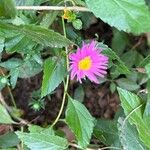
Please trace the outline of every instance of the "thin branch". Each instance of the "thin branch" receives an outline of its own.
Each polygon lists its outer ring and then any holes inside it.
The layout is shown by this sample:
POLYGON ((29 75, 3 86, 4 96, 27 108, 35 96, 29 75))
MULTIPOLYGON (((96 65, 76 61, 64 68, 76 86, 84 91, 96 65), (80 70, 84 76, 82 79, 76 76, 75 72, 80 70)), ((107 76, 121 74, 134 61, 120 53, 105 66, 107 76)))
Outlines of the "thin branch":
POLYGON ((16 6, 16 9, 19 10, 54 10, 61 11, 67 8, 68 10, 77 11, 90 12, 90 10, 88 8, 84 7, 72 6, 72 7, 58 6, 16 6))

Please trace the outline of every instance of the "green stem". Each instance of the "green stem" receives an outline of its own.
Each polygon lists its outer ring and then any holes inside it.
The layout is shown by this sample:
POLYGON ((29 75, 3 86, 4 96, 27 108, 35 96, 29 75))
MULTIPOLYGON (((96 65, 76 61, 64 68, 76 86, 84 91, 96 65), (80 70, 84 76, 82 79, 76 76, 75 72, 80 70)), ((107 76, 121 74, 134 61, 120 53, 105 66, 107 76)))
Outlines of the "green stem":
POLYGON ((17 105, 16 105, 14 97, 8 84, 7 87, 11 98, 11 100, 15 108, 17 109, 17 105))
MULTIPOLYGON (((65 103, 67 93, 69 82, 69 73, 66 78, 66 81, 64 85, 64 90, 62 102, 61 107, 57 116, 55 120, 51 126, 52 127, 57 123, 63 111, 65 103)), ((69 48, 65 47, 66 57, 67 70, 69 70, 69 60, 68 53, 68 49, 69 48)), ((66 31, 64 19, 62 17, 62 23, 63 27, 64 37, 66 37, 66 31)))
MULTIPOLYGON (((15 108, 17 108, 14 97, 13 96, 13 95, 9 86, 7 82, 7 86, 9 93, 12 103, 13 104, 15 108)), ((2 69, 0 69, 1 74, 5 77, 5 75, 2 69)))

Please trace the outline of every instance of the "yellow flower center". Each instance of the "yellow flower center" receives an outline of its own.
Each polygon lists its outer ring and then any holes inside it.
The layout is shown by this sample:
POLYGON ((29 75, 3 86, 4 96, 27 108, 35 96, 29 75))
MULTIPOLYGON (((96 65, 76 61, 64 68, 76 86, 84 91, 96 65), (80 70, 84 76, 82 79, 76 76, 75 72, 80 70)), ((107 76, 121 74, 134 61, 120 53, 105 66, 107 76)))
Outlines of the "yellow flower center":
POLYGON ((90 69, 92 64, 92 60, 91 60, 90 56, 88 56, 83 59, 79 61, 78 66, 79 70, 85 70, 85 71, 90 69))

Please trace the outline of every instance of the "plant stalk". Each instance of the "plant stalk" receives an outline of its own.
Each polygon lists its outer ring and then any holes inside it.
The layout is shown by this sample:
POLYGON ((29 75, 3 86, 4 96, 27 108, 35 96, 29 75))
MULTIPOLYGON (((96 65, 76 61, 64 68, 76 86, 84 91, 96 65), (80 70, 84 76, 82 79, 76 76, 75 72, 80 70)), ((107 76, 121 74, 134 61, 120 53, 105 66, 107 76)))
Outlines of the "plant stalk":
POLYGON ((53 10, 62 11, 67 8, 69 10, 75 11, 90 12, 90 10, 88 8, 84 7, 73 6, 69 7, 61 6, 16 6, 16 9, 19 10, 40 10, 38 11, 42 10, 40 11, 45 10, 53 10))
MULTIPOLYGON (((64 85, 64 90, 62 102, 61 107, 57 116, 55 120, 51 126, 52 127, 57 123, 63 111, 65 103, 67 93, 69 82, 69 74, 67 74, 66 81, 64 85)), ((65 47, 66 58, 67 70, 68 72, 69 68, 69 60, 68 53, 68 49, 69 48, 65 47)), ((63 27, 64 37, 66 37, 66 31, 64 19, 62 17, 62 23, 63 27)))

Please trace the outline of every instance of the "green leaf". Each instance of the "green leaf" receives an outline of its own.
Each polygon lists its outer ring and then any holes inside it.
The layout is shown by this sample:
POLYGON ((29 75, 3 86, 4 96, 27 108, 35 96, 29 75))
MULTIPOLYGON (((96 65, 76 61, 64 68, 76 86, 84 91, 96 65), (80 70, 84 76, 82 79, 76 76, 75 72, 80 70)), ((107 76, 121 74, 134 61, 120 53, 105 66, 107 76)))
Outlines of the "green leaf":
POLYGON ((121 58, 122 60, 126 65, 127 66, 130 68, 132 68, 134 66, 138 66, 141 61, 143 60, 143 56, 139 53, 136 51, 131 50, 129 51, 128 51, 123 54, 122 54, 121 58))
POLYGON ((110 88, 111 93, 114 93, 116 90, 116 85, 113 81, 112 83, 111 81, 110 88))
POLYGON ((58 136, 42 133, 27 133, 19 132, 19 131, 15 133, 18 135, 19 139, 21 139, 27 146, 29 148, 32 150, 43 150, 41 149, 50 150, 63 150, 67 148, 68 147, 68 143, 67 140, 58 136))
POLYGON ((128 43, 129 39, 128 41, 128 37, 126 33, 125 32, 121 32, 115 29, 114 31, 113 29, 113 34, 112 45, 112 49, 117 53, 115 54, 121 55, 123 52, 125 48, 128 43))
POLYGON ((78 5, 82 6, 86 6, 85 2, 84 2, 81 0, 74 0, 74 2, 78 5))
POLYGON ((17 81, 15 81, 17 77, 22 78, 28 78, 33 76, 37 74, 42 70, 42 66, 33 59, 33 58, 25 60, 25 61, 22 60, 17 58, 14 58, 10 59, 4 62, 0 63, 0 66, 5 68, 9 70, 10 70, 10 74, 13 74, 11 73, 15 74, 15 77, 11 79, 11 83, 13 79, 14 84, 13 82, 14 85, 15 82, 17 81))
POLYGON ((48 27, 51 26, 53 22, 54 22, 56 18, 59 13, 59 11, 47 11, 49 12, 45 13, 43 17, 41 23, 40 21, 40 25, 46 28, 50 28, 48 27))
POLYGON ((150 78, 150 63, 145 66, 145 67, 148 77, 150 78))
POLYGON ((0 53, 3 51, 5 39, 1 37, 0 38, 0 53))
POLYGON ((6 68, 8 70, 14 69, 18 67, 22 64, 22 60, 17 58, 12 58, 4 62, 2 62, 1 61, 0 66, 6 68))
POLYGON ((6 86, 9 81, 8 81, 7 77, 3 76, 0 76, 0 90, 1 90, 6 86))
POLYGON ((20 141, 17 136, 14 132, 11 132, 7 133, 3 135, 0 136, 0 148, 4 148, 2 149, 7 148, 8 148, 16 146, 20 143, 20 141))
POLYGON ((123 147, 123 149, 130 150, 130 149, 135 150, 148 150, 143 144, 140 140, 138 134, 137 130, 136 130, 135 126, 130 125, 128 121, 127 120, 124 125, 124 121, 123 118, 119 118, 118 121, 119 136, 121 143, 123 147))
POLYGON ((150 79, 149 81, 148 79, 146 88, 148 92, 147 95, 147 99, 145 108, 143 117, 147 120, 150 120, 150 79))
POLYGON ((66 74, 66 68, 62 60, 56 60, 52 58, 48 59, 47 59, 44 64, 44 72, 42 84, 42 91, 41 95, 42 97, 46 96, 46 95, 51 93, 63 80, 66 74))
POLYGON ((32 40, 27 37, 21 34, 18 35, 7 39, 6 38, 5 43, 6 51, 10 53, 17 52, 23 51, 21 52, 28 50, 26 49, 30 49, 31 50, 35 44, 35 42, 31 41, 32 40))
POLYGON ((0 28, 1 28, 0 32, 0 36, 7 38, 13 37, 18 35, 22 35, 22 38, 28 38, 27 43, 30 40, 37 43, 42 45, 45 46, 61 48, 67 46, 68 46, 73 43, 72 42, 63 36, 56 32, 55 32, 52 30, 40 27, 41 26, 33 25, 23 25, 17 26, 9 24, 3 23, 5 22, 0 21, 0 28))
POLYGON ((75 89, 74 95, 74 99, 79 100, 77 101, 83 102, 84 101, 84 97, 85 95, 83 87, 80 85, 75 89))
POLYGON ((16 14, 16 11, 15 6, 13 0, 0 0, 0 17, 7 18, 7 19, 14 18, 15 18, 16 14))
POLYGON ((43 128, 37 125, 30 125, 28 129, 29 129, 30 133, 40 133, 50 135, 54 135, 54 132, 51 127, 47 128, 43 128))
POLYGON ((140 87, 137 83, 133 81, 126 78, 121 78, 117 80, 116 81, 119 86, 120 87, 127 90, 132 91, 139 89, 140 87))
POLYGON ((113 50, 107 47, 108 46, 101 43, 100 42, 98 46, 103 49, 105 49, 101 52, 104 54, 108 56, 109 58, 109 60, 115 61, 114 64, 117 70, 120 74, 126 74, 130 73, 130 71, 126 65, 124 63, 113 50))
POLYGON ((108 0, 86 0, 86 2, 90 10, 94 13, 96 17, 98 17, 104 21, 112 26, 116 27, 117 29, 122 30, 126 32, 132 32, 136 34, 139 34, 145 32, 149 32, 150 30, 150 13, 147 6, 145 5, 145 1, 143 0, 110 0, 112 1, 108 0))
POLYGON ((78 145, 85 149, 88 145, 90 142, 90 141, 94 126, 94 119, 90 114, 84 105, 77 101, 72 99, 70 96, 69 98, 66 113, 66 121, 68 125, 71 129, 75 135, 78 141, 78 145))
POLYGON ((4 106, 0 104, 0 123, 5 124, 10 124, 15 123, 11 118, 4 106))
POLYGON ((144 60, 140 62, 139 68, 140 67, 144 67, 148 64, 150 63, 150 55, 149 55, 145 58, 144 59, 144 60))
POLYGON ((23 61, 22 65, 18 67, 19 71, 18 77, 21 78, 29 78, 34 76, 42 71, 42 66, 34 60, 32 59, 34 58, 28 60, 24 61, 23 61))
POLYGON ((117 125, 117 121, 115 120, 109 120, 99 119, 98 118, 97 123, 94 129, 94 134, 96 137, 97 138, 107 146, 117 147, 121 147, 121 144, 119 140, 117 125))
POLYGON ((15 88, 19 74, 19 69, 12 69, 10 70, 10 74, 11 78, 10 76, 10 81, 12 88, 15 88))
POLYGON ((149 142, 150 137, 150 133, 149 122, 147 122, 147 121, 143 119, 143 112, 144 110, 142 106, 143 106, 143 103, 141 99, 136 95, 132 93, 127 91, 120 88, 118 88, 119 96, 121 101, 121 105, 123 108, 126 116, 128 116, 129 120, 129 121, 131 124, 135 124, 137 128, 139 135, 140 138, 145 145, 149 148, 150 148, 150 140, 149 142), (132 113, 132 114, 129 113, 133 112, 132 113))

